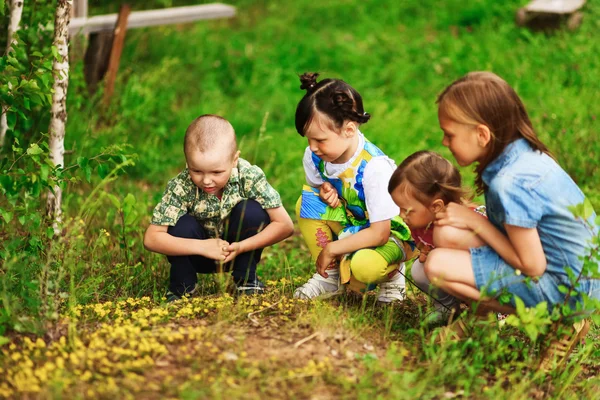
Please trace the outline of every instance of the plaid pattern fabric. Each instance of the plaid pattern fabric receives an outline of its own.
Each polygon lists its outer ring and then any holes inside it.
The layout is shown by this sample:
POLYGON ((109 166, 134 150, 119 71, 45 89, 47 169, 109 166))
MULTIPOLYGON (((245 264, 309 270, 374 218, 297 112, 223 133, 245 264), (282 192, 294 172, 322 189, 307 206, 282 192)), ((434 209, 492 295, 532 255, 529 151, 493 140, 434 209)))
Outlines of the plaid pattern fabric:
POLYGON ((268 182, 264 173, 259 167, 251 164, 247 161, 239 158, 237 168, 232 169, 231 175, 224 189, 221 199, 213 195, 208 194, 199 189, 191 180, 187 168, 169 181, 161 200, 154 209, 151 224, 160 225, 174 226, 180 217, 188 213, 197 219, 211 237, 221 237, 223 233, 223 222, 228 216, 233 208, 241 201, 248 199, 252 199, 258 202, 263 209, 276 208, 282 206, 280 195, 268 182))

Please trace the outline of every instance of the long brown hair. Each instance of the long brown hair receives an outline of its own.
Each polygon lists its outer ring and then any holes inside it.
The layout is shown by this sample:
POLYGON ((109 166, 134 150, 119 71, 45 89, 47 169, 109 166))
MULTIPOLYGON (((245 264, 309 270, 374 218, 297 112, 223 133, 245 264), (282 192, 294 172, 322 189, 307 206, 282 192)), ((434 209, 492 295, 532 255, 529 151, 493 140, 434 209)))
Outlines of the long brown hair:
POLYGON ((537 136, 533 128, 525 107, 522 101, 512 87, 500 77, 490 72, 471 72, 449 85, 439 96, 437 100, 439 114, 461 124, 477 125, 482 124, 487 126, 491 132, 491 139, 489 143, 487 153, 475 168, 476 177, 475 182, 479 194, 483 193, 485 186, 482 180, 482 173, 489 163, 499 156, 508 144, 519 138, 524 138, 534 149, 552 156, 548 149, 537 136))
POLYGON ((461 204, 471 200, 470 192, 462 186, 462 181, 460 173, 456 167, 449 161, 437 153, 430 151, 418 151, 409 156, 400 164, 391 177, 388 186, 388 192, 391 194, 394 190, 400 186, 407 192, 424 205, 428 205, 435 199, 440 198, 446 204, 453 202, 461 204))

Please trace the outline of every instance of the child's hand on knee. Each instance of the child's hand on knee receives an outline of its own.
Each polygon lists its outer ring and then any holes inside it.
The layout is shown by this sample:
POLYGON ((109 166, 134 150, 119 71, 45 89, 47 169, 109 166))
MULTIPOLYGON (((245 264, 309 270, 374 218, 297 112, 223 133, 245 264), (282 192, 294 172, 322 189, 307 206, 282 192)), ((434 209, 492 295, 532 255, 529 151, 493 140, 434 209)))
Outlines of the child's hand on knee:
POLYGON ((229 248, 229 244, 227 241, 220 239, 204 239, 202 241, 205 247, 205 251, 202 255, 208 258, 220 261, 225 261, 227 257, 230 253, 229 248))
POLYGON ((329 277, 326 271, 329 268, 334 267, 336 262, 336 256, 331 253, 329 246, 325 246, 319 255, 316 261, 317 272, 325 278, 329 277))
POLYGON ((471 223, 478 218, 484 218, 467 207, 463 205, 451 202, 440 212, 436 213, 435 218, 436 218, 435 225, 440 226, 449 225, 461 229, 471 229, 471 223))
POLYGON ((319 189, 319 197, 328 205, 333 208, 339 207, 340 202, 337 191, 333 186, 333 185, 328 182, 324 182, 319 189))

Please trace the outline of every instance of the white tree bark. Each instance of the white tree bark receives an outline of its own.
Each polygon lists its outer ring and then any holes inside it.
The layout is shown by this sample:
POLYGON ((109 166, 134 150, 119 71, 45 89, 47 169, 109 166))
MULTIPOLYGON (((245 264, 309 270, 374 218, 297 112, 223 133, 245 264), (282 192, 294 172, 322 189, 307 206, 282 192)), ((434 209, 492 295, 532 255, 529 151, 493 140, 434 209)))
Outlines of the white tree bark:
MULTIPOLYGON (((14 42, 13 39, 14 34, 19 28, 22 15, 24 0, 10 0, 10 18, 7 37, 7 44, 5 53, 8 54, 11 50, 14 42)), ((8 108, 4 105, 1 105, 0 126, 0 146, 1 148, 4 144, 6 133, 8 129, 6 113, 8 108)))
MULTIPOLYGON (((55 166, 64 167, 64 146, 65 126, 67 118, 66 103, 69 73, 68 52, 68 30, 72 0, 58 0, 55 18, 55 27, 53 44, 58 50, 59 59, 55 59, 53 65, 53 71, 54 79, 52 100, 51 117, 49 128, 50 141, 49 139, 50 158, 55 166)), ((62 190, 59 185, 55 185, 53 193, 49 190, 47 204, 47 215, 52 219, 54 230, 56 234, 60 233, 62 194, 62 190)))

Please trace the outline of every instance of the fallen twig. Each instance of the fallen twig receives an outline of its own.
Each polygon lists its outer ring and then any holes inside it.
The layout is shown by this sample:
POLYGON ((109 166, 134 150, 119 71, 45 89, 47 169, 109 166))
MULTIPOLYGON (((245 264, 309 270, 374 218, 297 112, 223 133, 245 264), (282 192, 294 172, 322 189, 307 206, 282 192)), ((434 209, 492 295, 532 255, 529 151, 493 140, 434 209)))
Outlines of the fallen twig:
POLYGON ((316 337, 321 335, 321 333, 319 332, 314 332, 314 333, 300 340, 294 344, 294 348, 298 348, 303 344, 316 337))
POLYGON ((257 319, 252 318, 252 316, 270 309, 273 308, 283 300, 281 298, 280 300, 269 306, 264 308, 247 314, 247 318, 256 326, 259 326, 260 324, 257 319))

